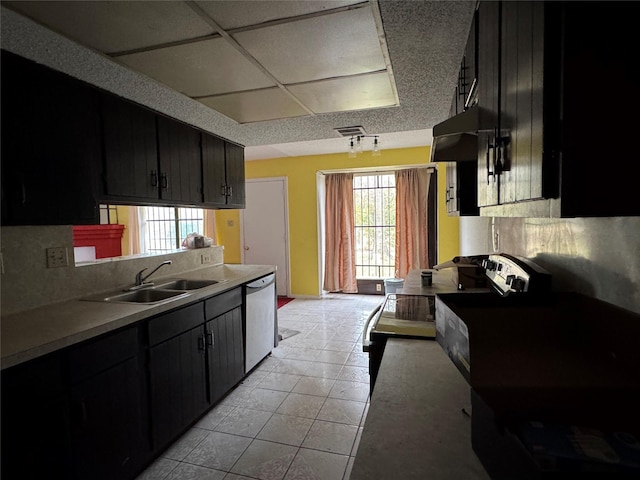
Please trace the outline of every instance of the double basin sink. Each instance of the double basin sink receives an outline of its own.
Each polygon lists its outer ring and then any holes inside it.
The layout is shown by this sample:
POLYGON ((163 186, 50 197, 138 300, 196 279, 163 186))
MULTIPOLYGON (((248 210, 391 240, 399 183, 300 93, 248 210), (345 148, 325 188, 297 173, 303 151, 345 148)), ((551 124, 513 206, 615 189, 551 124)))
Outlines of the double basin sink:
POLYGON ((196 290, 216 284, 221 282, 214 280, 200 280, 178 279, 172 279, 148 286, 141 287, 134 290, 118 290, 104 294, 93 295, 82 299, 83 300, 116 303, 157 304, 184 297, 188 295, 190 291, 196 290))

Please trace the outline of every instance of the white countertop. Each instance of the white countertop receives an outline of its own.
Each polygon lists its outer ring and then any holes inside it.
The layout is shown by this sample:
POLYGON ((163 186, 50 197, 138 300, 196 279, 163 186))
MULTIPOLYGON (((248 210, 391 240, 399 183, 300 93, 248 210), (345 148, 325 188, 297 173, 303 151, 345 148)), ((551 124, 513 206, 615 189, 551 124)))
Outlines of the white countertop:
POLYGON ((354 480, 388 479, 419 480, 488 480, 489 476, 472 450, 471 439, 471 412, 470 387, 437 342, 432 340, 398 339, 388 339, 350 478, 354 480))
MULTIPOLYGON (((110 303, 77 299, 49 305, 1 317, 1 343, 0 360, 2 369, 24 362, 164 312, 222 292, 275 271, 275 266, 263 265, 231 265, 225 264, 202 268, 180 274, 178 278, 193 279, 213 279, 220 283, 190 292, 188 296, 157 305, 110 303)), ((157 283, 164 279, 177 277, 160 277, 153 279, 157 283)))

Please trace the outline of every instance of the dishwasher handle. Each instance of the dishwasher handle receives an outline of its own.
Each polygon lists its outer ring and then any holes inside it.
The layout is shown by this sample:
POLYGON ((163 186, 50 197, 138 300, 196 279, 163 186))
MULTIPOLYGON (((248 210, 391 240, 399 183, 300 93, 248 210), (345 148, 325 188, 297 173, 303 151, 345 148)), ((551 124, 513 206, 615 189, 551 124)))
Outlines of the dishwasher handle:
POLYGON ((255 293, 275 283, 275 274, 270 274, 260 278, 256 280, 246 284, 246 293, 249 294, 255 293))

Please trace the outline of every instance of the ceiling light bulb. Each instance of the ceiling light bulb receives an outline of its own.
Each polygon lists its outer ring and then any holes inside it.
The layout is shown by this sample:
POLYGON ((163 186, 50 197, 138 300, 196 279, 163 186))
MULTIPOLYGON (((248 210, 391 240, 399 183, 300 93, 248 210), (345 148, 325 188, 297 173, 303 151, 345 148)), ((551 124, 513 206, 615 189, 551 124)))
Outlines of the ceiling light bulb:
POLYGON ((373 156, 379 156, 381 155, 379 139, 376 136, 374 139, 374 143, 372 153, 373 156))
POLYGON ((357 153, 362 153, 363 149, 361 138, 361 136, 359 136, 358 135, 355 149, 357 153))
POLYGON ((350 142, 350 144, 348 152, 348 156, 349 158, 353 158, 356 156, 356 152, 354 146, 354 141, 353 137, 351 137, 350 142))

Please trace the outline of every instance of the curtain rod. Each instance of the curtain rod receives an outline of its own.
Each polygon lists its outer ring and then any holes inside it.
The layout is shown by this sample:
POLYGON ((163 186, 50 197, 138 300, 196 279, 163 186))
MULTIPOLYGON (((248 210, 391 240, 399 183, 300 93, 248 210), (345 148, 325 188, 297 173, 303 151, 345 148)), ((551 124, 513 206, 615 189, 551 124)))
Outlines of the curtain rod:
POLYGON ((342 169, 322 170, 317 171, 317 174, 348 173, 376 174, 387 173, 402 170, 418 168, 421 169, 427 169, 432 173, 437 170, 435 164, 431 163, 432 164, 424 164, 383 167, 371 167, 349 168, 342 169))

